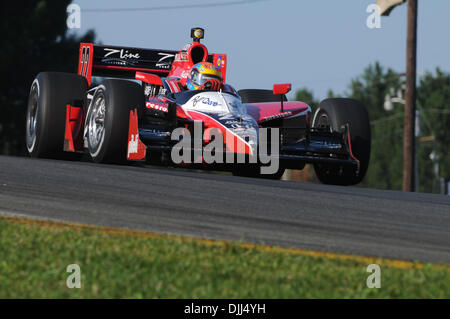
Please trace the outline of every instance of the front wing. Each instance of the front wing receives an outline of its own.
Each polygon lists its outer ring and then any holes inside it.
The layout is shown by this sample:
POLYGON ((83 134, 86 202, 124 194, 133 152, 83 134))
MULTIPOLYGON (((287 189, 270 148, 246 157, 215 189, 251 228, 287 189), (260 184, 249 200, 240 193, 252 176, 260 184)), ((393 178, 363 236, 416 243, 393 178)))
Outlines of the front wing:
POLYGON ((301 161, 305 163, 326 163, 342 165, 350 165, 355 166, 359 172, 359 161, 354 155, 352 151, 350 130, 348 124, 343 126, 341 132, 328 132, 311 128, 306 130, 305 136, 296 142, 292 143, 283 143, 283 133, 290 128, 281 128, 279 158, 287 163, 287 168, 295 168, 296 162, 301 161))

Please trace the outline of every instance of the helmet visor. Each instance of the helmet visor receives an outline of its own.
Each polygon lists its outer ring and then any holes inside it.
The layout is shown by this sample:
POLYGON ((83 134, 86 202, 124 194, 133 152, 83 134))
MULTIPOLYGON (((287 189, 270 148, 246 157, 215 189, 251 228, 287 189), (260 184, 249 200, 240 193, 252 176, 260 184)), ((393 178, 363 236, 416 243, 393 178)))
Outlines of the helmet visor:
POLYGON ((222 78, 219 76, 211 74, 199 74, 198 85, 200 86, 204 84, 204 83, 210 79, 216 79, 222 82, 222 78))
POLYGON ((202 86, 207 80, 212 79, 216 79, 222 82, 222 80, 221 76, 216 76, 218 75, 200 73, 197 69, 193 69, 191 73, 191 80, 195 86, 202 86))

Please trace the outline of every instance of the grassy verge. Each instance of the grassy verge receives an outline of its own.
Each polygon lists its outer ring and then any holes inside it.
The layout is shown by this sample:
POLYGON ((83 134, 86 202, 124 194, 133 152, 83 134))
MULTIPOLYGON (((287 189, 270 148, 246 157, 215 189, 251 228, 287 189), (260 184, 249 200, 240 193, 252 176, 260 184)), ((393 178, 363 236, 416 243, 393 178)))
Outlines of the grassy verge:
POLYGON ((302 251, 226 242, 199 240, 181 237, 53 222, 0 217, 0 298, 250 298, 450 298, 450 269, 448 265, 424 264, 371 259, 302 252, 302 251), (370 289, 366 287, 367 265, 371 262, 381 265, 381 289, 370 289), (67 274, 66 267, 70 264, 78 264, 81 269, 81 289, 69 289, 66 285, 67 274))

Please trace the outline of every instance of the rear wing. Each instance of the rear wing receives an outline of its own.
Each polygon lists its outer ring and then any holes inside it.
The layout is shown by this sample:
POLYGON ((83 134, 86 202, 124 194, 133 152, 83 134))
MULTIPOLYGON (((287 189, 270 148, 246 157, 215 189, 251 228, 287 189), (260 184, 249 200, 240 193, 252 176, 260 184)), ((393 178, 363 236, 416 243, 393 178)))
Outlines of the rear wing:
MULTIPOLYGON (((129 47, 98 45, 90 43, 80 43, 78 70, 78 74, 84 76, 90 85, 92 76, 125 78, 134 79, 137 71, 155 74, 161 77, 167 77, 172 70, 172 66, 179 52, 172 50, 166 50, 148 49, 129 47)), ((226 71, 226 55, 222 54, 207 54, 206 60, 218 66, 224 75, 226 71)))
POLYGON ((136 71, 140 71, 157 74, 161 76, 165 76, 169 74, 173 62, 177 51, 167 50, 144 49, 138 48, 114 46, 95 45, 91 43, 80 43, 78 74, 84 76, 90 85, 92 76, 131 78, 134 79, 136 71))

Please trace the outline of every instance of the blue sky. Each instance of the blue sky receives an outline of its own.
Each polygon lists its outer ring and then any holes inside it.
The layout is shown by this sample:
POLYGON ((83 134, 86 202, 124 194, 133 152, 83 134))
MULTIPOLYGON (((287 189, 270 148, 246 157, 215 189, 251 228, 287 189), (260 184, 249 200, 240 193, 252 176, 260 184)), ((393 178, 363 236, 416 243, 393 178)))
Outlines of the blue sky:
MULTIPOLYGON (((87 9, 104 8, 138 8, 182 6, 232 2, 237 0, 193 0, 189 1, 173 0, 127 0, 73 0, 82 8, 81 29, 70 32, 83 33, 90 29, 95 29, 99 41, 105 44, 161 49, 179 49, 190 40, 189 36, 190 28, 196 26, 205 28, 205 38, 203 42, 210 52, 224 53, 228 55, 227 81, 238 89, 249 88, 271 88, 273 83, 292 83, 294 90, 301 87, 311 88, 318 99, 325 98, 329 88, 340 94, 346 90, 351 79, 359 75, 368 64, 378 60, 383 66, 390 67, 399 72, 405 72, 406 36, 406 5, 399 6, 387 17, 381 17, 381 29, 369 29, 366 25, 368 14, 365 8, 376 0, 269 0, 230 6, 183 8, 184 9, 110 12, 91 12, 87 9)), ((450 72, 450 0, 419 0, 418 41, 418 72, 432 71, 437 67, 450 72)))

